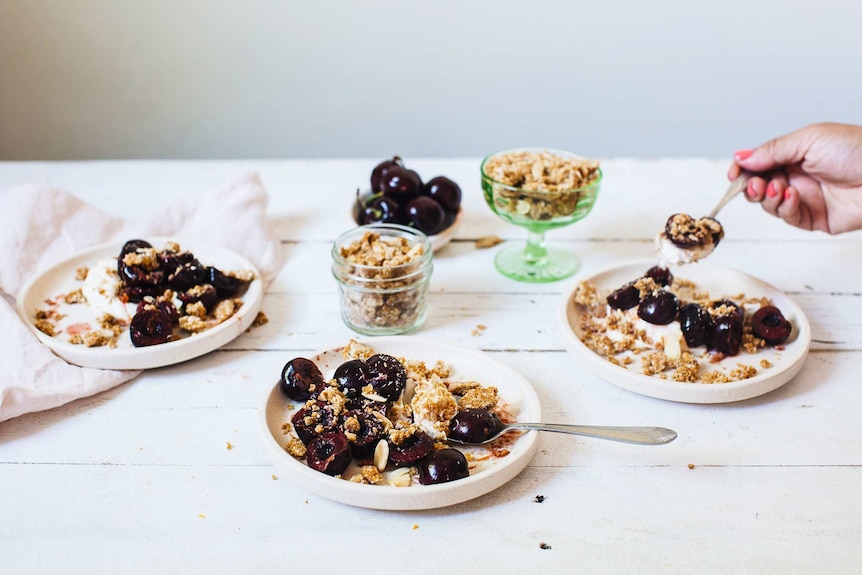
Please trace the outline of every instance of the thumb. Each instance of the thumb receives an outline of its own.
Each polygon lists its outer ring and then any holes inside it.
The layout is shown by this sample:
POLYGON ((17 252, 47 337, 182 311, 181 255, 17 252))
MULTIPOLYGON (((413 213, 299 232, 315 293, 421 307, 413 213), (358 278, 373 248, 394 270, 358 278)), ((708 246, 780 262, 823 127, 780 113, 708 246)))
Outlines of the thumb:
POLYGON ((789 165, 802 163, 809 148, 809 139, 804 136, 803 131, 798 131, 787 135, 775 138, 752 150, 744 150, 735 153, 735 162, 744 168, 756 172, 766 171, 789 165))

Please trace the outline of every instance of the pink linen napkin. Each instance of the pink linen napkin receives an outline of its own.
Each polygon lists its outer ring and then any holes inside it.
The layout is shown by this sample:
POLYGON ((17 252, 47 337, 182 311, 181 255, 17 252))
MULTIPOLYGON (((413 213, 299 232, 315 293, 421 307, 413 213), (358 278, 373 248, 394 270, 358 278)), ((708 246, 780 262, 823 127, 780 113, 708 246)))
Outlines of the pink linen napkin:
POLYGON ((129 239, 178 235, 194 243, 220 245, 244 256, 259 269, 265 289, 274 279, 284 263, 281 243, 266 218, 268 197, 258 174, 251 173, 208 195, 166 205, 144 221, 126 222, 85 203, 66 191, 41 185, 19 186, 0 193, 0 285, 0 332, 3 340, 0 346, 0 422, 25 413, 49 409, 108 389, 136 377, 141 372, 104 370, 74 366, 57 357, 28 330, 14 310, 14 298, 26 281, 35 274, 89 246, 111 241, 123 242, 129 239))

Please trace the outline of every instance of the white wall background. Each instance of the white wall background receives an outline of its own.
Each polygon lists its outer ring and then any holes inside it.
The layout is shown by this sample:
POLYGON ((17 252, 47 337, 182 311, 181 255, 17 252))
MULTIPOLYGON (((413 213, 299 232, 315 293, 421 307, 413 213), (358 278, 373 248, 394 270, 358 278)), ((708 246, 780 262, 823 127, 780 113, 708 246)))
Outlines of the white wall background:
POLYGON ((728 156, 734 151, 816 120, 862 122, 862 2, 829 0, 735 0, 704 2, 680 0, 532 0, 410 0, 243 0, 0 0, 0 160, 124 158, 261 158, 294 157, 477 156, 509 146, 538 145, 570 149, 590 156, 728 156))

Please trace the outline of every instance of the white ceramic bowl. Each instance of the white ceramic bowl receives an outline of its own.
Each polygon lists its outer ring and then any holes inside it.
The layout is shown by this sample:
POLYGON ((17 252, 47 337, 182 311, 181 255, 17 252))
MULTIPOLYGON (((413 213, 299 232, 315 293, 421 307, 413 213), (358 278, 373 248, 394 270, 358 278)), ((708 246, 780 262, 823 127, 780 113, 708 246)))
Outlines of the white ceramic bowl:
MULTIPOLYGON (((517 475, 531 460, 537 448, 537 432, 533 431, 521 435, 510 447, 511 451, 507 456, 474 463, 469 477, 451 482, 432 485, 415 484, 408 487, 358 484, 313 470, 284 451, 285 438, 283 425, 301 405, 284 397, 277 383, 266 392, 261 409, 261 423, 264 441, 282 476, 307 491, 338 502, 361 507, 390 510, 409 510, 437 508, 457 504, 480 496, 500 487, 517 475)), ((486 385, 496 386, 502 399, 509 403, 518 421, 541 421, 541 409, 535 392, 527 380, 516 371, 482 353, 439 341, 408 336, 376 337, 362 342, 381 353, 433 363, 440 359, 449 364, 456 379, 474 380, 486 385)), ((344 361, 339 348, 307 356, 318 364, 325 378, 330 378, 335 369, 344 361)), ((458 447, 488 455, 487 447, 458 447)))
MULTIPOLYGON (((781 349, 769 347, 752 354, 742 351, 737 356, 727 357, 711 368, 733 369, 739 363, 750 365, 759 370, 755 376, 744 380, 725 383, 685 383, 644 375, 641 370, 641 361, 636 361, 627 366, 614 365, 587 347, 582 341, 583 333, 581 322, 582 311, 572 300, 572 293, 565 294, 560 310, 561 327, 567 347, 598 376, 608 382, 637 393, 666 400, 689 403, 719 403, 740 401, 765 394, 783 385, 799 372, 807 356, 811 339, 811 331, 808 320, 799 306, 790 298, 776 288, 752 276, 730 269, 701 262, 671 270, 675 277, 695 281, 700 291, 707 291, 714 297, 722 295, 730 296, 743 293, 748 297, 768 297, 794 326, 791 336, 781 349), (772 367, 764 369, 760 364, 761 359, 769 361, 772 367)), ((656 264, 655 260, 639 260, 615 265, 582 280, 593 282, 602 296, 642 276, 645 271, 656 264)))
MULTIPOLYGON (((253 264, 240 255, 219 246, 188 244, 178 241, 182 248, 190 251, 205 265, 217 267, 222 270, 252 270, 255 278, 240 297, 243 303, 239 310, 224 322, 203 332, 163 344, 134 348, 128 335, 128 329, 118 337, 116 348, 87 346, 70 344, 62 334, 52 337, 35 328, 35 311, 45 307, 44 302, 81 287, 81 282, 75 279, 76 270, 81 267, 89 267, 101 260, 117 257, 123 243, 107 243, 89 248, 51 267, 30 280, 18 294, 16 306, 19 315, 30 330, 57 355, 70 363, 84 367, 125 370, 149 369, 178 363, 203 355, 220 347, 233 340, 250 327, 261 307, 263 291, 260 275, 253 264)), ((80 322, 94 323, 101 313, 85 304, 64 305, 61 311, 68 315, 62 322, 69 324, 80 322)), ((154 247, 159 248, 168 240, 163 238, 146 238, 154 247)), ((126 304, 132 314, 134 304, 126 304)))

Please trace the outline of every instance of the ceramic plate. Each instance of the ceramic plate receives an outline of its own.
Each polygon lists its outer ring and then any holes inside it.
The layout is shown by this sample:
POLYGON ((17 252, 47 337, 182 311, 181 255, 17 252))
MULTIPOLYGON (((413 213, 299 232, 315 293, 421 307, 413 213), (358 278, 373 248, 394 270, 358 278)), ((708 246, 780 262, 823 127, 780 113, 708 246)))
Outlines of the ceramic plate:
MULTIPOLYGON (((583 330, 580 325, 583 310, 572 301, 572 293, 565 296, 561 310, 562 329, 569 349, 587 362, 588 367, 598 376, 625 389, 656 398, 687 403, 719 403, 739 401, 762 395, 780 387, 799 372, 807 356, 811 338, 810 326, 801 308, 791 299, 776 288, 756 278, 737 271, 704 263, 698 263, 672 269, 675 278, 691 280, 697 285, 698 291, 706 291, 713 297, 744 295, 751 298, 764 296, 770 299, 793 325, 793 332, 782 348, 764 348, 753 354, 742 351, 736 356, 726 358, 716 364, 709 364, 709 369, 728 372, 741 363, 755 367, 758 373, 750 378, 734 382, 709 384, 703 383, 685 383, 644 375, 641 371, 641 362, 636 360, 627 367, 612 364, 582 343, 583 330), (764 369, 760 360, 767 360, 772 366, 764 369)), ((635 280, 656 263, 653 259, 618 264, 583 280, 593 282, 602 297, 628 282, 635 280)))
MULTIPOLYGON (((47 308, 45 302, 74 291, 82 286, 82 282, 75 279, 77 268, 91 267, 101 260, 116 259, 123 243, 104 244, 87 249, 57 264, 40 274, 23 287, 17 298, 17 311, 34 334, 57 355, 70 363, 84 367, 127 370, 148 369, 174 364, 203 355, 224 345, 242 334, 251 324, 261 307, 263 292, 259 273, 249 261, 237 254, 221 247, 189 244, 178 241, 181 247, 192 252, 202 264, 216 267, 224 271, 253 270, 255 278, 244 292, 237 296, 244 302, 235 314, 222 323, 205 331, 163 344, 137 348, 132 345, 126 328, 117 339, 116 348, 75 345, 68 342, 68 332, 83 324, 93 325, 103 312, 84 304, 67 304, 61 301, 57 310, 66 316, 56 324, 63 331, 52 337, 35 328, 35 315, 37 310, 47 308)), ((147 239, 157 249, 161 249, 168 239, 147 239)), ((126 304, 129 317, 134 313, 135 304, 126 304)))
MULTIPOLYGON (((414 484, 406 487, 360 484, 329 476, 308 467, 304 462, 293 457, 284 451, 285 436, 282 426, 302 404, 284 397, 277 384, 267 392, 261 411, 264 440, 283 476, 306 490, 335 501, 361 507, 389 510, 412 510, 438 508, 463 502, 483 495, 501 486, 513 478, 529 463, 537 448, 537 431, 526 432, 509 445, 510 453, 503 457, 489 457, 490 449, 482 446, 457 446, 463 451, 471 451, 484 461, 471 462, 470 477, 451 482, 433 485, 414 484)), ((521 421, 541 421, 541 411, 538 398, 527 380, 513 369, 476 351, 432 340, 406 336, 377 337, 361 341, 378 352, 433 364, 440 359, 449 365, 454 379, 472 380, 498 387, 500 398, 507 402, 515 419, 521 421)), ((306 357, 316 362, 327 380, 344 360, 339 348, 306 357)))

